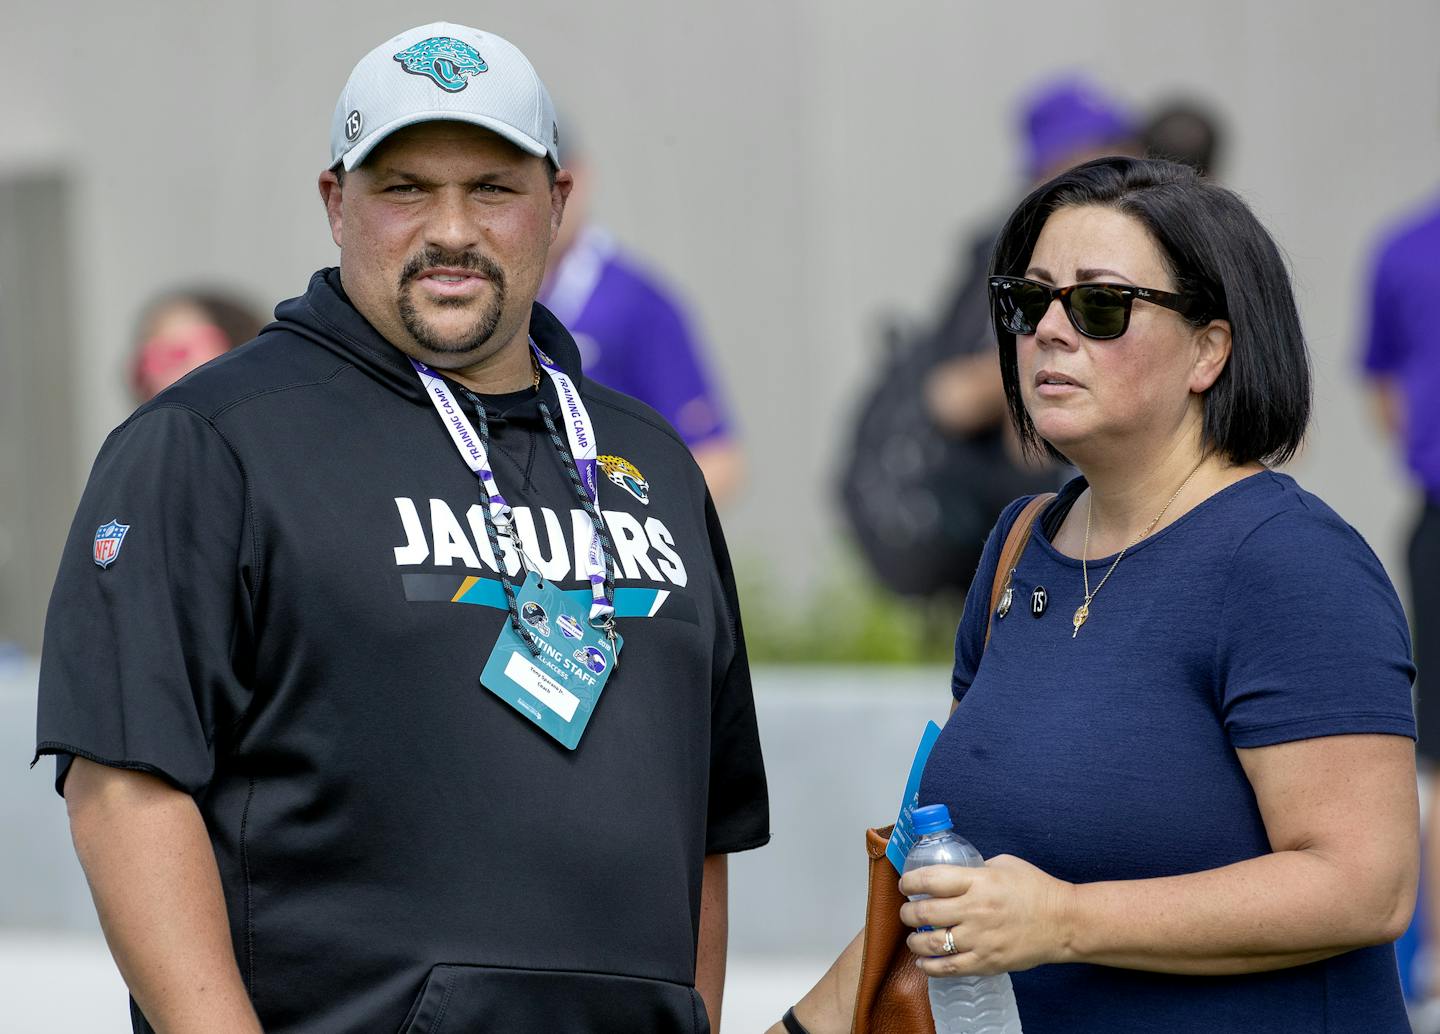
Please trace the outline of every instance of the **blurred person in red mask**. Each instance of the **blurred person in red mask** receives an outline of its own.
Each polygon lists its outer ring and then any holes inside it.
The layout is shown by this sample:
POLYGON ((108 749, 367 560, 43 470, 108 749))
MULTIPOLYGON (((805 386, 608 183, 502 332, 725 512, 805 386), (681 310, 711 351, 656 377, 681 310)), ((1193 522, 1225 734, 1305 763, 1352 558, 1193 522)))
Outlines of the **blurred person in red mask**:
POLYGON ((137 343, 130 369, 130 386, 136 402, 145 402, 188 373, 237 346, 257 336, 266 321, 249 304, 228 293, 206 289, 184 289, 163 294, 146 306, 140 319, 136 336, 137 343))

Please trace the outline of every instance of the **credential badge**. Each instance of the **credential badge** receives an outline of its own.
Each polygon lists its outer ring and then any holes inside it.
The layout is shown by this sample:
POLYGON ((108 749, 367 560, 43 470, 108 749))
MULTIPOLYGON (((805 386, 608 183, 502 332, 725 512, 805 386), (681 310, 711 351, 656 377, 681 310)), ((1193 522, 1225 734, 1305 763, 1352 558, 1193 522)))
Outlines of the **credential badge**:
POLYGON ((121 524, 117 520, 113 519, 97 529, 94 540, 93 553, 94 562, 103 569, 114 563, 117 558, 124 538, 130 526, 121 524))

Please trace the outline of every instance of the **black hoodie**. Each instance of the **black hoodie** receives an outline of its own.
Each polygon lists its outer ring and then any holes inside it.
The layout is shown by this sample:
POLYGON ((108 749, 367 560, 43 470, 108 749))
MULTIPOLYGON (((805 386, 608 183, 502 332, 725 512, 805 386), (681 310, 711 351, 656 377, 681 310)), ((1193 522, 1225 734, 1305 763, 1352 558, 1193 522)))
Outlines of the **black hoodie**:
MULTIPOLYGON (((479 491, 407 360, 357 313, 328 269, 253 342, 209 364, 138 410, 103 445, 77 513, 49 608, 41 674, 37 754, 57 754, 59 788, 71 755, 158 774, 197 799, 218 860, 241 975, 268 1034, 575 1031, 701 1031, 709 1028, 693 983, 703 856, 755 848, 768 840, 767 796, 730 561, 700 473, 680 438, 649 407, 580 377, 578 351, 564 327, 537 305, 530 325, 535 342, 579 383, 603 457, 600 502, 620 566, 616 600, 625 648, 577 750, 568 751, 478 683, 506 613, 479 511, 479 491)), ((584 590, 580 557, 590 527, 530 392, 488 404, 496 477, 547 577, 584 590)), ((547 377, 539 393, 560 411, 547 377)))

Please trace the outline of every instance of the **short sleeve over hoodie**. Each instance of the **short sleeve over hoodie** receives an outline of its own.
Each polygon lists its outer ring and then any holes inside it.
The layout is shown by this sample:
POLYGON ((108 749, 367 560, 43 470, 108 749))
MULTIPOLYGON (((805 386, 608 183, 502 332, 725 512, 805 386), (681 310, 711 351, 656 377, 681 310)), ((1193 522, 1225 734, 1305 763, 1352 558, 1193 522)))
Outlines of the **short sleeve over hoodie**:
MULTIPOLYGON (((510 549, 495 557, 484 531, 477 480, 459 458, 406 358, 363 320, 327 269, 254 341, 199 370, 139 410, 104 443, 76 516, 50 604, 41 674, 37 754, 57 754, 59 787, 72 756, 157 774, 195 797, 212 837, 242 976, 268 1034, 457 1030, 705 1030, 693 982, 703 857, 760 846, 769 838, 766 788, 734 582, 719 523, 685 444, 650 408, 581 377, 577 352, 566 330, 538 305, 531 320, 534 341, 580 383, 602 456, 599 505, 617 552, 616 604, 625 650, 577 750, 565 750, 478 682, 506 615, 498 578, 521 573, 510 549), (97 533, 124 534, 97 559, 97 533)), ((488 415, 495 472, 546 577, 588 598, 582 557, 591 527, 531 396, 498 401, 488 415)), ((548 380, 539 394, 559 411, 548 380)))

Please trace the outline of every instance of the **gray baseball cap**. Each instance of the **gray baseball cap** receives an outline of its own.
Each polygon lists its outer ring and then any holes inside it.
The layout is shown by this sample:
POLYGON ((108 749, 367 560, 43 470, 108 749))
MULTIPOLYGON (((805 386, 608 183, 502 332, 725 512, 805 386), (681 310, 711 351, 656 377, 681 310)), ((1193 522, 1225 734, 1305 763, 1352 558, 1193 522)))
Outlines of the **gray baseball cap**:
POLYGON ((461 25, 436 22, 405 31, 370 52, 354 67, 335 107, 331 133, 331 169, 343 163, 347 172, 362 162, 375 146, 396 130, 426 121, 462 121, 493 131, 525 151, 559 166, 558 129, 553 104, 535 69, 519 49, 499 36, 461 25))

